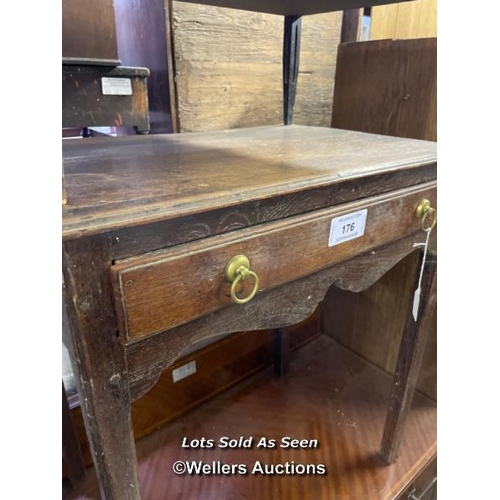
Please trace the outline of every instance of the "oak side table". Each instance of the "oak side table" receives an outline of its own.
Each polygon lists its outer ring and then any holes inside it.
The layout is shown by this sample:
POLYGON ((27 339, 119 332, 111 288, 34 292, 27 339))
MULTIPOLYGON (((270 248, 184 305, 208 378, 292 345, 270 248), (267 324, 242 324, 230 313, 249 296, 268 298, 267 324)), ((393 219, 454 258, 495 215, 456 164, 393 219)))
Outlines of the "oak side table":
POLYGON ((83 415, 103 498, 120 500, 140 498, 130 417, 130 403, 150 389, 165 368, 199 340, 243 330, 276 329, 299 322, 312 313, 331 285, 356 292, 367 288, 405 256, 414 251, 420 252, 422 264, 414 278, 421 291, 416 320, 413 303, 409 307, 380 454, 389 463, 395 460, 425 344, 425 322, 429 295, 435 290, 434 237, 424 251, 423 243, 436 218, 436 143, 334 129, 288 125, 212 132, 63 141, 67 204, 63 208, 63 266, 65 309, 69 325, 69 346, 78 381, 83 415))

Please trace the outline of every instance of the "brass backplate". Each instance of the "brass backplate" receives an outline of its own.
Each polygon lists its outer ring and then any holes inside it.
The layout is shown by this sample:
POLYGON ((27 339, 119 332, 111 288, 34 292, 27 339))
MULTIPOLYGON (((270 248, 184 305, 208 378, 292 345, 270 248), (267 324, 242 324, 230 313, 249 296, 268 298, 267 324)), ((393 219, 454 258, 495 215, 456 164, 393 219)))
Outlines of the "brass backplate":
POLYGON ((237 255, 230 260, 226 267, 225 274, 226 278, 231 282, 235 280, 237 276, 236 271, 242 266, 249 269, 250 265, 249 259, 244 255, 237 255))

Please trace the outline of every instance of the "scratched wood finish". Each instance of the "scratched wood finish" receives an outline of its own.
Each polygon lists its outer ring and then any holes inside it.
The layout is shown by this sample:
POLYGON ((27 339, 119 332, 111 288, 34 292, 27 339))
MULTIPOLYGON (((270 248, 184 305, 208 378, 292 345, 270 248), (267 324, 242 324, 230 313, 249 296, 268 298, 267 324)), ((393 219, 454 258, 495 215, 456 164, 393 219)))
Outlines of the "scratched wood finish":
POLYGON ((121 229, 241 205, 247 202, 257 204, 267 199, 337 185, 356 179, 360 182, 355 196, 364 197, 364 178, 382 174, 393 174, 436 164, 436 145, 429 142, 387 137, 335 129, 291 125, 262 127, 215 132, 157 135, 147 137, 91 138, 85 141, 63 140, 67 203, 63 208, 63 239, 121 229))
POLYGON ((371 196, 380 193, 386 193, 404 186, 413 186, 431 181, 436 178, 436 163, 421 167, 367 176, 361 180, 356 178, 337 184, 262 200, 257 203, 250 202, 235 206, 171 220, 164 221, 108 232, 110 242, 112 259, 122 259, 169 247, 183 243, 213 236, 303 213, 371 196))
POLYGON ((313 0, 306 2, 299 0, 275 0, 271 1, 267 0, 181 0, 184 2, 200 3, 208 5, 232 8, 258 12, 265 12, 280 15, 308 15, 327 12, 338 11, 349 9, 394 3, 395 0, 313 0))
POLYGON ((279 328, 299 323, 309 317, 323 298, 331 284, 353 292, 359 292, 368 288, 404 257, 414 250, 415 237, 413 235, 399 241, 311 275, 258 295, 243 307, 236 306, 224 308, 186 324, 150 337, 132 343, 126 346, 131 394, 134 400, 148 391, 156 382, 162 370, 166 369, 191 346, 197 342, 237 331, 271 329, 279 328))
POLYGON ((105 239, 97 237, 79 241, 67 242, 63 247, 63 264, 67 310, 73 347, 70 351, 73 366, 76 371, 78 388, 85 424, 91 445, 94 464, 99 472, 102 496, 109 500, 136 500, 140 497, 135 463, 135 449, 130 424, 130 395, 124 351, 116 335, 116 320, 113 312, 112 297, 107 272, 109 265, 109 249, 105 239))
MULTIPOLYGON (((357 202, 262 226, 256 229, 241 230, 227 235, 179 246, 167 251, 130 259, 111 267, 116 300, 116 310, 120 320, 120 329, 129 341, 173 327, 208 313, 232 302, 230 295, 230 283, 225 279, 224 270, 231 258, 237 255, 246 255, 250 260, 250 268, 260 276, 259 293, 283 284, 392 241, 402 238, 419 230, 420 221, 415 215, 415 208, 421 199, 427 198, 436 206, 436 183, 411 188, 357 202), (328 237, 332 219, 362 209, 368 209, 364 235, 340 245, 328 247, 328 237)), ((254 285, 253 278, 242 282, 238 289, 238 297, 248 296, 254 285)))
MULTIPOLYGON (((291 354, 289 374, 283 379, 275 379, 271 368, 264 370, 138 442, 139 475, 144 498, 149 500, 166 498, 215 500, 230 498, 255 499, 282 498, 297 500, 308 498, 322 500, 393 500, 409 486, 436 454, 436 407, 434 402, 417 393, 414 402, 415 411, 410 413, 398 463, 383 467, 377 455, 392 378, 327 337, 323 336, 291 354), (253 464, 256 460, 271 464, 291 462, 327 465, 327 475, 266 476, 256 475, 206 476, 174 475, 172 465, 176 460, 253 464), (249 436, 279 439, 284 436, 319 440, 320 446, 316 449, 291 450, 275 449, 266 451, 255 447, 249 450, 181 449, 183 436, 191 438, 209 438, 249 436)), ((80 489, 65 495, 64 500, 81 500, 98 497, 95 480, 89 473, 89 479, 80 489)))
POLYGON ((332 127, 418 139, 437 140, 437 38, 409 40, 386 40, 340 44, 339 49, 332 120, 332 127))
MULTIPOLYGON (((176 72, 177 106, 180 131, 204 131, 278 124, 283 123, 283 95, 282 66, 284 21, 281 16, 173 1, 172 6, 172 26, 174 55, 176 72)), ((303 18, 300 48, 300 63, 294 112, 294 123, 303 125, 326 126, 330 125, 336 60, 341 28, 342 16, 340 11, 303 18)))

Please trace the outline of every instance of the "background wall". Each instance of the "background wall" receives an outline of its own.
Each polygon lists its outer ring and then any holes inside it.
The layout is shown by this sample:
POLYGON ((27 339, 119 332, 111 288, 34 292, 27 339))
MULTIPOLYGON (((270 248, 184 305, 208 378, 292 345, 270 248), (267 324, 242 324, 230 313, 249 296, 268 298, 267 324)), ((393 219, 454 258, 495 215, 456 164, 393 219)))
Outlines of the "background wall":
MULTIPOLYGON (((177 109, 180 131, 195 131, 275 124, 283 123, 282 98, 282 65, 283 17, 279 16, 173 1, 172 6, 172 27, 175 75, 177 94, 177 109)), ((342 12, 330 13, 303 17, 302 24, 301 54, 294 119, 295 124, 330 126, 333 99, 335 68, 342 21, 342 12)))

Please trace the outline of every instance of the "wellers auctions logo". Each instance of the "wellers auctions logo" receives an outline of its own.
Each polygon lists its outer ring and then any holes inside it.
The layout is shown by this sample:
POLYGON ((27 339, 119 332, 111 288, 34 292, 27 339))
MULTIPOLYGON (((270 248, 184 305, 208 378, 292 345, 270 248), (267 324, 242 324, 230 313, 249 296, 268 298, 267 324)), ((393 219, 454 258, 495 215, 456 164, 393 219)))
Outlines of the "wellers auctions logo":
POLYGON ((288 461, 285 463, 273 464, 263 463, 257 460, 251 467, 246 464, 229 464, 218 461, 209 462, 195 461, 178 461, 173 464, 173 469, 176 474, 181 475, 185 474, 192 475, 246 475, 249 473, 253 475, 325 475, 327 471, 325 464, 305 464, 288 461))
MULTIPOLYGON (((240 463, 235 464, 217 460, 212 461, 192 460, 178 460, 173 465, 173 471, 179 475, 246 475, 250 474, 255 475, 324 475, 328 472, 325 464, 299 463, 292 460, 276 464, 258 460, 252 464, 240 463)), ((289 449, 315 449, 319 447, 319 442, 315 439, 297 439, 287 436, 277 439, 262 437, 256 439, 252 436, 240 436, 236 438, 222 437, 218 439, 208 439, 204 437, 197 439, 183 438, 181 447, 185 449, 254 449, 272 449, 276 448, 289 449)))

